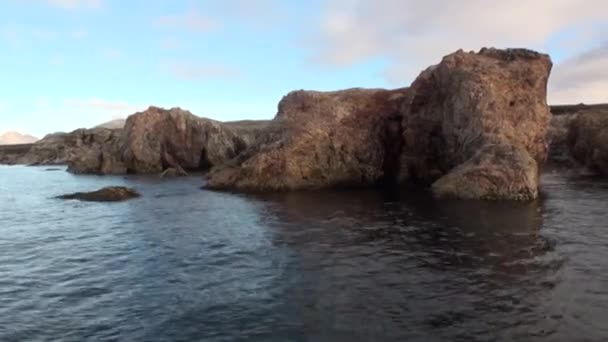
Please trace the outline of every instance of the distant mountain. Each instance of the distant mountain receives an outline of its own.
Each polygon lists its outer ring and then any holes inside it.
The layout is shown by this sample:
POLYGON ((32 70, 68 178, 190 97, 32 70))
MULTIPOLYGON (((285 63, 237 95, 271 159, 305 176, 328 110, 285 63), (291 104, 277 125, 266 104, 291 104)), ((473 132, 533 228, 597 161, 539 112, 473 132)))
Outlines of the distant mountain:
POLYGON ((117 119, 98 125, 99 126, 95 126, 95 128, 102 128, 115 129, 119 129, 123 128, 126 122, 126 120, 124 119, 117 119))
POLYGON ((5 145, 26 144, 33 143, 39 140, 39 139, 33 136, 20 133, 12 131, 8 131, 1 135, 0 136, 0 145, 5 145))

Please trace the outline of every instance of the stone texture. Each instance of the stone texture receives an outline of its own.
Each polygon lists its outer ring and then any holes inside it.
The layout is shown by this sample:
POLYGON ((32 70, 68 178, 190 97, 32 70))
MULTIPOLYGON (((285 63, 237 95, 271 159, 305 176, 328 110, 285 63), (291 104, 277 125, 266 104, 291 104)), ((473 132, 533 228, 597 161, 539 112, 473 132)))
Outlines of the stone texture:
POLYGON ((313 189, 346 186, 367 186, 375 184, 397 169, 389 162, 398 157, 398 147, 392 144, 400 140, 399 128, 400 122, 399 109, 407 91, 406 89, 389 90, 357 88, 333 92, 295 91, 284 97, 279 104, 278 114, 256 143, 233 163, 215 170, 210 175, 207 186, 216 189, 231 189, 259 191, 313 189))
POLYGON ((119 147, 120 158, 127 167, 128 171, 134 173, 159 173, 168 168, 181 168, 185 170, 206 170, 236 156, 246 145, 236 134, 219 122, 194 116, 190 112, 175 108, 167 110, 156 107, 150 107, 146 111, 134 114, 127 119, 119 147))
POLYGON ((579 113, 571 122, 569 126, 567 141, 570 154, 575 160, 588 169, 602 175, 608 176, 608 110, 593 110, 579 113))
POLYGON ((538 189, 539 175, 537 163, 526 151, 513 145, 499 144, 495 145, 487 145, 480 149, 473 157, 456 167, 452 171, 435 182, 432 186, 435 193, 442 197, 468 199, 475 199, 496 200, 505 199, 526 201, 535 199, 538 195, 538 189))
POLYGON ((34 144, 28 145, 28 148, 18 154, 13 156, 12 160, 8 161, 0 157, 0 162, 14 164, 39 165, 61 165, 68 164, 72 160, 80 165, 85 161, 89 164, 96 163, 95 169, 103 169, 103 165, 107 164, 113 154, 109 149, 120 135, 120 130, 103 129, 99 129, 81 129, 68 133, 62 133, 50 134, 34 144), (107 156, 106 160, 100 160, 103 153, 107 156))
POLYGON ((547 83, 552 64, 548 56, 527 50, 517 49, 503 50, 483 49, 478 53, 457 52, 443 58, 442 62, 425 70, 412 84, 408 98, 402 108, 403 124, 403 142, 400 179, 434 184, 432 189, 439 195, 448 194, 452 197, 490 199, 531 199, 536 197, 538 192, 537 177, 531 176, 546 159, 547 153, 546 134, 551 115, 546 102, 547 83), (500 172, 496 169, 499 165, 506 169, 500 172), (511 160, 516 162, 510 171, 511 160), (504 186, 509 186, 503 190, 498 189, 504 186))
POLYGON ((59 196, 56 198, 67 200, 76 200, 96 202, 114 202, 123 201, 135 198, 140 197, 139 193, 133 189, 124 187, 107 187, 96 191, 90 192, 80 192, 59 196))
POLYGON ((575 167, 574 163, 575 163, 570 153, 568 146, 568 134, 569 128, 573 121, 579 115, 576 113, 565 114, 553 115, 547 135, 547 137, 549 144, 549 148, 548 163, 552 166, 560 166, 575 167))

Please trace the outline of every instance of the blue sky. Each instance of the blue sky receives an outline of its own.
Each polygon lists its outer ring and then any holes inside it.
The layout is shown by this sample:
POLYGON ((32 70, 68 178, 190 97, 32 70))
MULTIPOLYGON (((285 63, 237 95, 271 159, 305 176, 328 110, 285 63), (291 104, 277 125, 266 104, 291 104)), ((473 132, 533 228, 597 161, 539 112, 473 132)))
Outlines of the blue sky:
POLYGON ((0 71, 4 81, 0 85, 0 131, 15 130, 41 136, 47 133, 91 126, 144 109, 149 105, 169 107, 179 106, 201 116, 224 120, 273 118, 280 98, 293 89, 331 90, 352 87, 388 87, 407 86, 424 67, 436 63, 442 56, 459 48, 474 49, 489 45, 500 47, 523 46, 549 52, 556 63, 552 102, 606 102, 607 76, 601 69, 608 69, 608 46, 605 41, 608 6, 602 1, 588 0, 586 9, 585 2, 562 0, 563 5, 544 11, 545 18, 538 20, 539 9, 553 3, 545 0, 532 1, 506 0, 497 9, 477 0, 464 0, 457 9, 470 13, 459 16, 450 9, 451 1, 429 0, 423 4, 408 0, 315 0, 311 1, 247 0, 147 0, 4 0, 0 13, 0 71), (493 13, 503 15, 490 21, 481 18, 493 13))

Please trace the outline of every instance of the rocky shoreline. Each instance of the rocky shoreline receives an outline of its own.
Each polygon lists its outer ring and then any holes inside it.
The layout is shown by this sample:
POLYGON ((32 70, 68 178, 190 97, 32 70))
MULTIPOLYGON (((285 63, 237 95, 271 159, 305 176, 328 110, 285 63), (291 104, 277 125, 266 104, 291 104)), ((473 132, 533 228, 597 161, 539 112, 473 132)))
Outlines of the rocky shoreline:
POLYGON ((458 51, 443 58, 441 62, 423 71, 410 87, 391 90, 356 88, 332 92, 292 91, 279 102, 277 115, 270 121, 220 122, 199 117, 179 108, 165 109, 153 107, 130 116, 122 129, 99 128, 49 135, 31 146, 0 147, 0 164, 50 165, 67 164, 69 172, 91 174, 128 174, 133 173, 183 175, 193 171, 207 173, 207 187, 220 190, 257 191, 305 190, 338 187, 367 187, 381 185, 420 184, 429 186, 437 196, 470 199, 503 200, 532 200, 538 196, 539 173, 546 164, 555 164, 572 168, 583 167, 604 175, 608 174, 608 106, 589 106, 581 105, 549 107, 546 102, 547 83, 552 66, 549 56, 525 49, 483 49, 477 53, 458 51))

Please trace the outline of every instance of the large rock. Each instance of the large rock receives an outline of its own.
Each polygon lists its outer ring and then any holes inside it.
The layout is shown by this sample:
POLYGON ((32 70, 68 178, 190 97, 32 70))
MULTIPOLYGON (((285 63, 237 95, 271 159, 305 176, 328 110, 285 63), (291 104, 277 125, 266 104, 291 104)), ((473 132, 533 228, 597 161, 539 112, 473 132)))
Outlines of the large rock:
POLYGON ((189 170, 205 170, 234 157, 246 147, 245 143, 232 131, 219 122, 194 116, 190 112, 175 108, 167 110, 156 107, 151 107, 147 110, 130 116, 127 120, 119 146, 121 160, 126 165, 129 172, 138 173, 160 173, 169 168, 189 170))
POLYGON ((604 110, 594 110, 581 112, 570 122, 568 133, 567 142, 571 156, 578 162, 590 170, 600 174, 608 176, 608 109, 604 110))
POLYGON ((72 149, 67 157, 68 171, 72 173, 93 174, 123 174, 127 172, 126 166, 121 161, 118 156, 117 144, 120 138, 122 133, 120 129, 110 129, 99 128, 88 130, 80 130, 78 136, 81 143, 78 147, 72 149))
POLYGON ((429 184, 435 182, 433 189, 438 195, 462 198, 527 200, 536 198, 538 193, 538 164, 545 161, 547 154, 546 133, 551 115, 546 102, 547 83, 552 64, 548 56, 527 50, 519 49, 500 50, 483 48, 479 53, 456 52, 443 58, 441 63, 426 70, 412 84, 408 98, 402 109, 403 123, 403 143, 400 177, 402 181, 413 180, 429 184))
POLYGON ((214 189, 263 190, 287 190, 310 189, 344 186, 370 186, 397 172, 393 160, 398 159, 399 129, 400 122, 399 109, 407 92, 406 89, 389 90, 371 89, 350 89, 336 92, 294 91, 284 97, 279 104, 278 113, 273 122, 258 141, 232 164, 214 170, 209 177, 207 186, 214 189))

